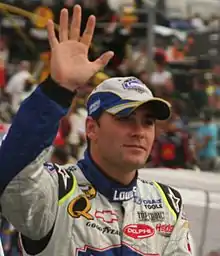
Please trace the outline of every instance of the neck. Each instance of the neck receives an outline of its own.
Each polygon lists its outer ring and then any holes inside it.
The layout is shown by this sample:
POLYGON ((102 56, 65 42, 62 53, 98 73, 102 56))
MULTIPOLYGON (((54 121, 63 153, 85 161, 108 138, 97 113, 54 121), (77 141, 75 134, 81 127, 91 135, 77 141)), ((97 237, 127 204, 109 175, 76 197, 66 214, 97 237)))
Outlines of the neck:
POLYGON ((127 170, 125 166, 119 166, 115 164, 110 163, 109 161, 100 156, 101 155, 97 153, 93 150, 91 150, 90 153, 90 155, 95 164, 99 167, 100 171, 102 171, 105 175, 118 182, 124 185, 129 185, 135 177, 136 173, 136 170, 132 170, 127 168, 127 170))

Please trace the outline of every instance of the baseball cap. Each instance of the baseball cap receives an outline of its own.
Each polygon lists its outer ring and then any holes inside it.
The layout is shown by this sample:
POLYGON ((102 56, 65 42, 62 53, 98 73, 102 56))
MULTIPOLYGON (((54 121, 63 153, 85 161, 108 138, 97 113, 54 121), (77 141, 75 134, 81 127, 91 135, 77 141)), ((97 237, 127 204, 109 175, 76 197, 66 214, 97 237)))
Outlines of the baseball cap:
POLYGON ((135 109, 144 104, 149 104, 156 119, 160 120, 164 120, 168 119, 171 113, 171 105, 166 101, 160 98, 154 97, 152 93, 148 87, 141 81, 135 77, 113 77, 115 78, 110 78, 104 81, 95 88, 91 93, 88 98, 87 102, 87 106, 88 116, 95 118, 99 117, 103 111, 105 111, 113 115, 123 116, 127 116, 132 113, 135 109))

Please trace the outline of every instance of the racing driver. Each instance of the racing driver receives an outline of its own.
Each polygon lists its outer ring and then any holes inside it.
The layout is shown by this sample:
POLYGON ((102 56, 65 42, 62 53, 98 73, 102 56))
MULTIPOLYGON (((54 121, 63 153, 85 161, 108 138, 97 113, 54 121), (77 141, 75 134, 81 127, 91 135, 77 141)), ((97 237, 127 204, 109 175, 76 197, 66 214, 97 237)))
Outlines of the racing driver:
POLYGON ((20 243, 24 255, 54 256, 93 255, 116 255, 131 256, 135 255, 156 256, 184 256, 192 254, 191 239, 189 232, 188 222, 183 212, 183 206, 181 196, 177 190, 165 185, 141 179, 137 170, 144 166, 151 150, 155 135, 155 120, 166 120, 170 114, 170 104, 160 98, 154 98, 148 87, 135 77, 118 77, 107 79, 93 90, 87 101, 88 116, 86 120, 86 131, 88 146, 84 158, 75 165, 59 166, 48 161, 51 153, 51 146, 57 132, 60 119, 67 114, 69 108, 80 87, 86 84, 91 77, 108 63, 114 53, 110 51, 105 53, 93 62, 88 61, 88 52, 92 39, 95 26, 95 16, 89 16, 84 33, 80 34, 81 18, 81 6, 75 5, 69 30, 68 11, 63 8, 60 15, 59 37, 56 37, 52 20, 48 21, 48 36, 51 49, 51 72, 49 77, 23 102, 3 143, 0 150, 0 175, 1 205, 2 213, 8 220, 20 233, 20 243))

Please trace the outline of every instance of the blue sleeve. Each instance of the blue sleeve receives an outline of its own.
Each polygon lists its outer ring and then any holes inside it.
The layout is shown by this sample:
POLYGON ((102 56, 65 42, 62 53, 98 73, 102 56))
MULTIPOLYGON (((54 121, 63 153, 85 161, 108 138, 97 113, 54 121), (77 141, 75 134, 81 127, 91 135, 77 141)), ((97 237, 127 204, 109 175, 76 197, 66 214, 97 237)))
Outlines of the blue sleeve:
POLYGON ((199 139, 202 137, 203 133, 201 129, 201 127, 197 130, 196 135, 196 137, 199 139))
POLYGON ((12 125, 0 149, 0 194, 2 194, 8 183, 25 167, 29 164, 46 148, 52 145, 54 139, 57 133, 60 119, 67 113, 68 109, 63 107, 59 104, 47 96, 42 90, 40 86, 33 92, 34 93, 23 102, 17 114, 14 118, 12 125))
POLYGON ((207 129, 206 136, 214 137, 216 132, 216 131, 215 127, 210 127, 207 129))

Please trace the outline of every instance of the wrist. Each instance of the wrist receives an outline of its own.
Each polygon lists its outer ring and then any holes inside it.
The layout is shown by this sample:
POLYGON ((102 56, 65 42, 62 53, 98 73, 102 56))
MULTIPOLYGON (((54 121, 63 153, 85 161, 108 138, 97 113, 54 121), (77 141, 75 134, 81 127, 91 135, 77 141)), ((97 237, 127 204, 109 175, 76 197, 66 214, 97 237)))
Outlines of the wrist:
POLYGON ((56 102, 58 104, 65 108, 69 108, 71 106, 73 98, 76 96, 77 92, 76 90, 72 91, 69 90, 59 84, 50 76, 48 76, 48 78, 40 84, 41 91, 52 100, 56 102))
POLYGON ((77 85, 73 86, 72 82, 71 84, 66 83, 68 82, 62 82, 64 83, 59 82, 59 78, 57 82, 57 79, 56 79, 51 75, 50 74, 50 79, 58 86, 64 88, 64 89, 69 91, 72 92, 76 91, 78 87, 77 85))

